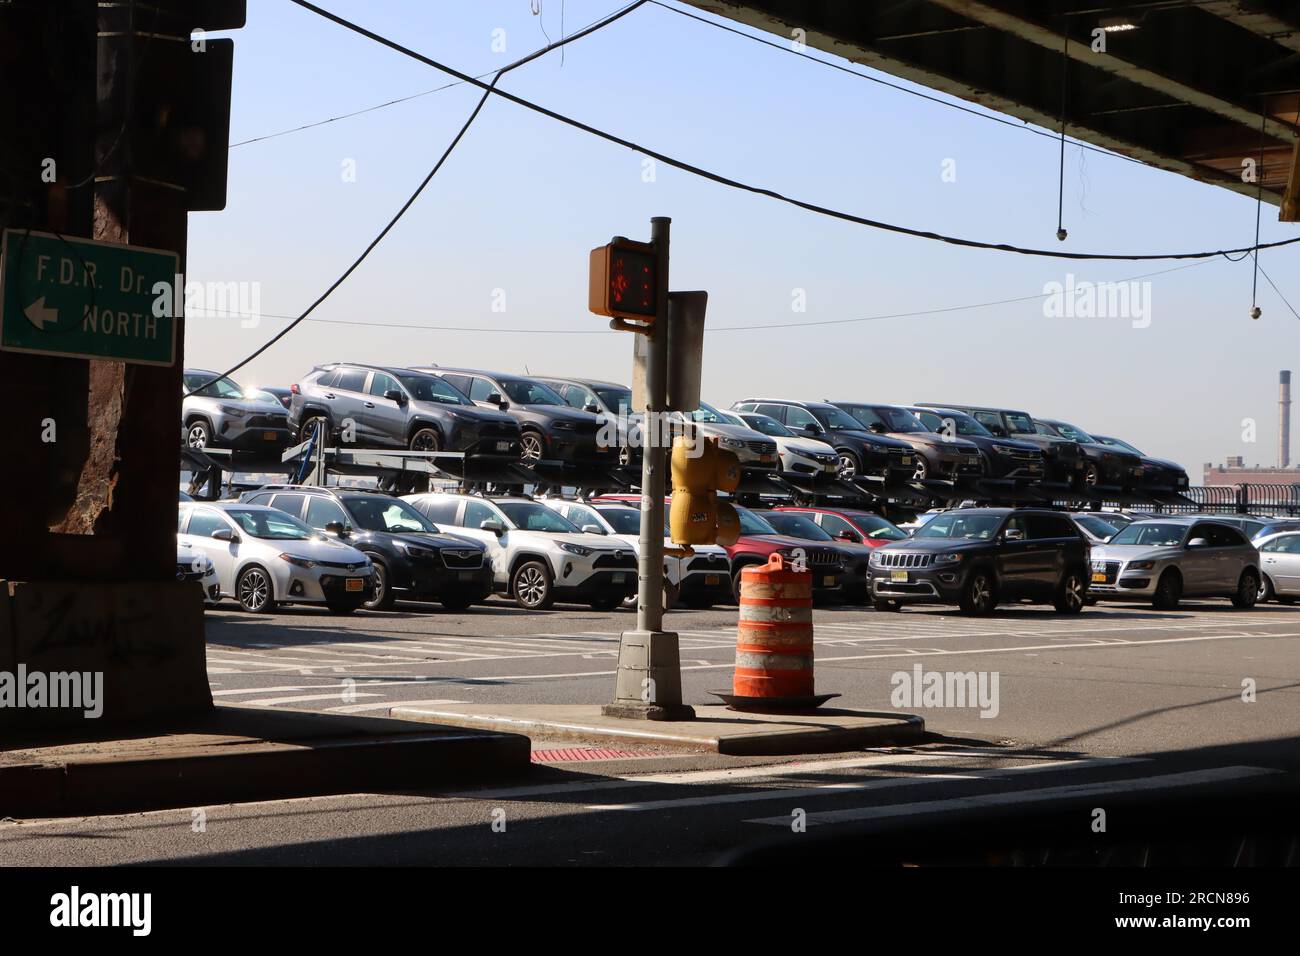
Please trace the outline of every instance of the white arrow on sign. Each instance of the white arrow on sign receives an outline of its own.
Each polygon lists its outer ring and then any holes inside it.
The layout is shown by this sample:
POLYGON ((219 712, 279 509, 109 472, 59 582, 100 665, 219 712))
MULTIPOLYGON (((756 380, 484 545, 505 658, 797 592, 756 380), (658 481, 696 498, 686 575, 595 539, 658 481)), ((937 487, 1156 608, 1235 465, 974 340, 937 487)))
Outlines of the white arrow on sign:
POLYGON ((54 308, 46 308, 45 303, 45 297, 43 296, 25 309, 24 313, 31 323, 38 329, 43 331, 46 324, 58 324, 58 310, 54 308))

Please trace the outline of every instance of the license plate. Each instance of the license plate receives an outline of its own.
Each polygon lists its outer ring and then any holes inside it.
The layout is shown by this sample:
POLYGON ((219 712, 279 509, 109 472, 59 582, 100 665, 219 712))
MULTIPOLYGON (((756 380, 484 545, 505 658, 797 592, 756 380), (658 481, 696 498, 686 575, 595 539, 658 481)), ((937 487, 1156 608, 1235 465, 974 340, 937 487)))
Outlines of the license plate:
POLYGON ((895 570, 890 572, 890 582, 907 583, 909 578, 909 573, 904 570, 895 570))
POLYGON ((1093 583, 1105 583, 1106 579, 1106 574, 1103 572, 1093 572, 1091 579, 1093 583))
POLYGON ((912 464, 912 458, 909 456, 904 456, 900 458, 901 464, 906 465, 912 464))
POLYGON ((509 450, 511 446, 511 442, 507 441, 496 441, 495 446, 496 450, 500 452, 504 452, 509 450))
POLYGON ((824 576, 823 581, 824 586, 830 587, 835 585, 836 581, 836 577, 832 575, 824 576))
POLYGON ((617 572, 612 575, 612 582, 616 584, 621 584, 625 582, 626 578, 626 574, 623 572, 617 572))
POLYGON ((359 592, 364 590, 365 582, 363 578, 350 578, 346 580, 345 589, 350 592, 359 592))
POLYGON ((274 431, 264 431, 263 436, 264 440, 270 441, 274 441, 278 438, 278 434, 274 431))
POLYGON ((470 581, 474 579, 474 573, 469 571, 462 571, 458 573, 458 579, 462 581, 470 581))
POLYGON ((720 582, 720 576, 716 574, 710 574, 705 576, 705 586, 717 586, 720 582))
POLYGON ((776 460, 776 456, 769 454, 764 454, 760 456, 760 463, 771 463, 776 460))

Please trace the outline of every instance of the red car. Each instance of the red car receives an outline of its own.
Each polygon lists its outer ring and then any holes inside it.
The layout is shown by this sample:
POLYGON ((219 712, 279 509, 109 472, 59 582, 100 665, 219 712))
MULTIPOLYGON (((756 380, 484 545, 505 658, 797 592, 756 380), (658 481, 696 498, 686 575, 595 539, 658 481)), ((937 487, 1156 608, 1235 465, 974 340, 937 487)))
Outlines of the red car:
MULTIPOLYGON (((781 535, 766 520, 743 507, 736 506, 740 522, 740 535, 737 541, 726 548, 730 561, 735 595, 739 593, 741 572, 747 566, 765 564, 772 553, 779 553, 791 559, 796 549, 804 550, 809 570, 815 575, 813 582, 814 600, 840 594, 847 570, 844 554, 832 546, 820 547, 810 546, 807 540, 781 535)), ((640 495, 601 495, 598 500, 631 502, 639 505, 640 495)), ((671 504, 671 496, 667 496, 665 504, 671 504)))
POLYGON ((862 510, 791 506, 773 509, 779 511, 797 512, 807 515, 834 538, 838 540, 875 548, 891 542, 906 539, 908 534, 877 514, 862 510))

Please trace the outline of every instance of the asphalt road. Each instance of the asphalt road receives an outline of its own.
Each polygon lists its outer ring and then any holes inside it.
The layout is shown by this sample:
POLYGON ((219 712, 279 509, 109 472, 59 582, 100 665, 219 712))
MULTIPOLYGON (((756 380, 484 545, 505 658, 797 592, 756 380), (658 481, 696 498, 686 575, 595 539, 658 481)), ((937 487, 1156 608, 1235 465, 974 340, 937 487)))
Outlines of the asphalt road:
MULTIPOLYGON (((196 831, 192 809, 70 820, 0 822, 0 859, 17 864, 152 862, 510 864, 705 863, 806 822, 809 833, 1000 808, 1014 812, 1143 794, 1187 793, 1279 781, 1297 769, 1300 731, 1300 608, 1271 605, 1247 612, 1209 601, 1167 613, 1141 606, 1101 605, 1071 619, 1033 606, 1011 607, 988 619, 968 619, 939 608, 887 613, 845 608, 819 609, 815 615, 818 691, 841 693, 840 706, 919 713, 926 718, 931 740, 915 748, 793 758, 731 758, 604 742, 533 741, 540 759, 529 778, 487 791, 357 795, 202 808, 207 826, 196 831), (898 673, 913 675, 918 664, 923 673, 973 672, 989 694, 983 702, 921 699, 892 707, 898 673), (549 750, 603 746, 619 749, 616 759, 558 760, 549 750)), ((209 671, 216 700, 250 706, 380 715, 396 704, 416 702, 537 703, 603 702, 612 692, 618 637, 634 615, 567 608, 530 614, 499 601, 463 614, 402 604, 396 613, 337 617, 311 609, 290 609, 266 618, 223 609, 208 614, 209 671)), ((686 701, 709 702, 708 690, 728 686, 734 649, 735 608, 669 614, 669 626, 680 634, 686 701)))

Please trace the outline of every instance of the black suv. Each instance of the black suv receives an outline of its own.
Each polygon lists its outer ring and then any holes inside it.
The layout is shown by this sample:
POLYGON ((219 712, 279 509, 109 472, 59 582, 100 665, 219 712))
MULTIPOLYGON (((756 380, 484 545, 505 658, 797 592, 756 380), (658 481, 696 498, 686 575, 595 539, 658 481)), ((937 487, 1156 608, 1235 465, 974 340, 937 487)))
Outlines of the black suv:
POLYGON ((424 601, 438 600, 449 610, 460 611, 486 599, 493 593, 493 571, 483 543, 443 532, 404 500, 381 492, 358 489, 293 485, 270 485, 242 495, 240 501, 277 508, 302 520, 314 528, 334 535, 369 556, 374 566, 374 591, 364 606, 372 610, 389 610, 397 598, 424 601))
POLYGON ((1022 480, 1027 482, 1042 480, 1044 473, 1044 452, 1039 446, 1031 442, 994 436, 985 426, 968 414, 954 409, 938 409, 915 406, 909 408, 930 431, 943 435, 952 434, 974 444, 984 457, 989 478, 1022 480))
POLYGON ((596 414, 614 424, 619 445, 619 459, 621 464, 630 465, 638 463, 641 457, 641 440, 629 441, 629 435, 636 427, 641 415, 632 411, 632 390, 627 386, 603 380, 549 376, 534 376, 535 379, 549 385, 570 407, 596 414))
POLYGON ((806 402, 771 399, 752 398, 733 403, 732 410, 763 414, 775 419, 799 435, 823 441, 833 446, 840 458, 840 474, 842 478, 874 477, 883 478, 886 484, 904 483, 912 479, 916 470, 916 454, 911 444, 871 433, 863 424, 830 402, 806 402))
POLYGON ((326 425, 329 440, 350 436, 357 447, 406 448, 418 451, 454 451, 479 456, 494 456, 515 462, 520 454, 518 425, 509 415, 481 408, 440 378, 402 368, 346 363, 332 363, 316 367, 291 388, 289 420, 304 441, 319 421, 326 425))
POLYGON ((1035 426, 1034 419, 1027 412, 951 403, 916 403, 917 407, 941 410, 953 410, 968 413, 997 438, 1009 438, 1033 444, 1043 452, 1045 473, 1043 481, 1058 484, 1067 484, 1071 489, 1083 490, 1085 483, 1085 457, 1080 445, 1062 438, 1040 433, 1035 426))
POLYGON ((854 402, 835 402, 836 405, 862 423, 870 432, 898 439, 911 445, 917 454, 914 478, 918 480, 935 479, 951 481, 978 479, 984 476, 984 461, 975 444, 955 436, 936 433, 930 430, 908 409, 891 405, 854 402))
POLYGON ((1188 474, 1182 466, 1171 460, 1152 458, 1124 440, 1091 432, 1091 438, 1100 444, 1125 450, 1141 457, 1142 474, 1138 489, 1152 493, 1178 493, 1186 491, 1189 486, 1188 474))
POLYGON ((957 604, 964 614, 990 614, 999 602, 1028 601, 1053 604, 1059 613, 1079 613, 1088 599, 1090 544, 1065 513, 1042 509, 1017 508, 954 509, 937 515, 916 531, 913 537, 877 548, 870 557, 870 590, 876 610, 897 610, 903 602, 957 604))
POLYGON ((618 464, 618 443, 597 442, 605 418, 594 413, 570 407, 550 385, 529 377, 485 371, 421 366, 415 370, 441 378, 481 407, 498 409, 514 418, 520 429, 521 461, 529 466, 543 460, 606 464, 618 464))

